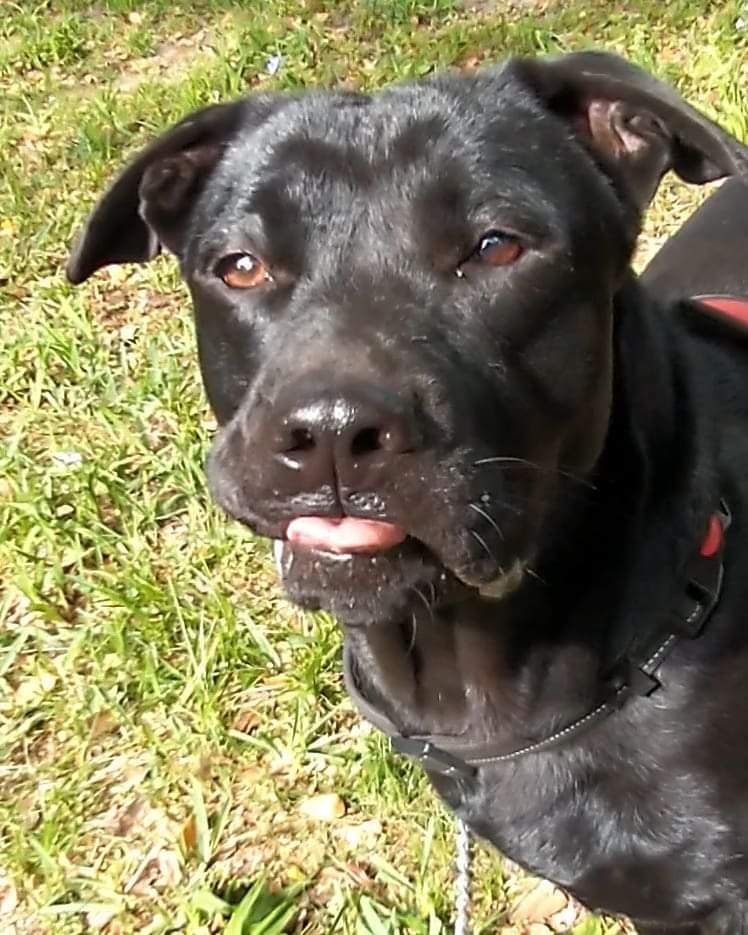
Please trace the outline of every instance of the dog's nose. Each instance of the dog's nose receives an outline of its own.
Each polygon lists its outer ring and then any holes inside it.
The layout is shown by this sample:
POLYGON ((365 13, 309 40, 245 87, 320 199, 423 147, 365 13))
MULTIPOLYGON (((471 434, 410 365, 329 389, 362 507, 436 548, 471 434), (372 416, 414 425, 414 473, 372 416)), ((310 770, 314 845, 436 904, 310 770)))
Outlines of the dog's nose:
POLYGON ((413 450, 418 442, 414 412, 398 395, 375 385, 359 385, 320 391, 289 392, 276 402, 273 447, 276 464, 282 467, 274 479, 289 491, 312 491, 327 487, 343 490, 360 490, 373 491, 393 469, 399 456, 413 450))

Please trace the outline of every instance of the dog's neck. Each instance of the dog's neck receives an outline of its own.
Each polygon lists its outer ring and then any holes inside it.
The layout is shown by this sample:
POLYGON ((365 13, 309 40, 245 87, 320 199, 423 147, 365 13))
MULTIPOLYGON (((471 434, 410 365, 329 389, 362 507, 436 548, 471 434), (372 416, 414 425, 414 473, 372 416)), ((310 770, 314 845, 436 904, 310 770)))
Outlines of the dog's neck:
POLYGON ((454 606, 420 610, 408 622, 379 622, 345 631, 363 695, 405 734, 455 734, 474 741, 493 740, 516 746, 561 727, 600 701, 601 682, 609 665, 643 629, 658 626, 682 587, 677 572, 699 545, 705 519, 719 498, 707 427, 698 425, 693 387, 684 381, 685 352, 662 311, 632 276, 616 298, 614 403, 606 445, 595 474, 596 492, 567 515, 535 567, 539 577, 526 577, 516 592, 496 602, 475 595, 454 606), (683 424, 690 426, 687 436, 678 429, 683 424))

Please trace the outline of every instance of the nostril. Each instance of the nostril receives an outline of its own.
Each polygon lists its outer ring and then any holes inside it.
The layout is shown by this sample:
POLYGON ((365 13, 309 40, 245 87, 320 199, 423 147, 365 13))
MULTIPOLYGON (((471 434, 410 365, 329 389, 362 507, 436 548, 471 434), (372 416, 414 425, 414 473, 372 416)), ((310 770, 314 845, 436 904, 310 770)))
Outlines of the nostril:
POLYGON ((290 445, 283 450, 285 454, 302 452, 310 450, 314 448, 316 444, 313 434, 308 428, 295 428, 290 433, 290 445))
POLYGON ((351 453, 355 456, 359 456, 371 453, 382 448, 382 441, 380 428, 374 427, 367 427, 358 431, 353 438, 351 445, 351 453))

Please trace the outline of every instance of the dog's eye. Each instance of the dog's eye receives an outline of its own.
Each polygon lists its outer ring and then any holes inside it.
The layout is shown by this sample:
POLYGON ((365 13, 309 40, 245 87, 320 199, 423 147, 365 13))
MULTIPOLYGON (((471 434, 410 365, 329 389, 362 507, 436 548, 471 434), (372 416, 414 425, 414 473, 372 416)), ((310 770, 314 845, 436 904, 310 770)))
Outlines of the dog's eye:
POLYGON ((523 252, 522 245, 517 237, 509 233, 498 231, 491 231, 482 237, 477 246, 471 259, 493 267, 507 266, 516 261, 523 252))
POLYGON ((272 280, 271 276, 267 268, 260 260, 248 253, 236 253, 225 257, 217 264, 215 272, 228 287, 236 289, 249 289, 254 288, 272 280))

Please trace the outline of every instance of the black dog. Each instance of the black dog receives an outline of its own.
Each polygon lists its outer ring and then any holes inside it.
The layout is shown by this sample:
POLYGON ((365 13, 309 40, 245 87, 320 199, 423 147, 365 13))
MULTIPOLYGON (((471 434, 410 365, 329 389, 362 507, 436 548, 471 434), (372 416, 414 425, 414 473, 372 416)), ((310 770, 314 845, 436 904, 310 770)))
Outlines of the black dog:
POLYGON ((591 907, 632 916, 642 933, 748 933, 748 610, 748 517, 748 351, 742 334, 685 298, 695 293, 748 292, 748 198, 739 181, 724 189, 688 224, 641 283, 629 267, 643 212, 667 169, 694 183, 748 174, 748 150, 662 85, 613 55, 582 53, 545 61, 519 60, 473 76, 449 74, 367 96, 350 93, 267 94, 199 111, 169 131, 133 161, 97 206, 69 263, 68 278, 79 283, 104 264, 150 260, 163 246, 176 254, 193 296, 203 380, 221 428, 208 464, 212 490, 228 513, 275 541, 282 580, 293 601, 333 611, 345 627, 348 684, 366 714, 396 737, 396 746, 421 758, 441 795, 474 830, 522 865, 560 884, 591 907))

